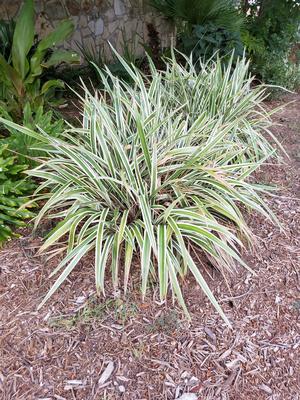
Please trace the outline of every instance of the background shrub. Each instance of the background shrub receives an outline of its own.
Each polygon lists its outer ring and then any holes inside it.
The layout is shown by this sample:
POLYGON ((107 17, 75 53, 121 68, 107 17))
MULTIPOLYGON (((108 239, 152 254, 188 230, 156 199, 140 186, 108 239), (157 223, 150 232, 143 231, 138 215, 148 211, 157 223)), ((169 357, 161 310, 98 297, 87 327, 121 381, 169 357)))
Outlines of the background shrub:
POLYGON ((199 1, 173 0, 152 0, 151 4, 168 18, 173 20, 177 27, 178 34, 177 41, 177 48, 188 56, 193 53, 195 63, 199 58, 203 61, 209 59, 218 55, 223 57, 223 62, 227 61, 233 51, 236 57, 243 55, 243 46, 240 35, 244 20, 243 16, 234 5, 234 2, 230 0, 223 1, 217 0, 210 1, 204 0, 199 1))
POLYGON ((190 30, 197 25, 205 25, 209 23, 231 32, 239 32, 243 23, 243 16, 239 14, 234 1, 230 0, 151 0, 150 3, 158 10, 168 18, 174 20, 178 27, 179 31, 186 30, 190 30))
POLYGON ((270 1, 266 0, 259 0, 251 3, 249 2, 244 2, 244 11, 247 15, 247 30, 243 33, 244 43, 251 59, 251 67, 254 73, 264 82, 285 87, 292 90, 297 89, 300 83, 300 71, 299 60, 291 60, 291 51, 295 43, 299 42, 300 1, 296 0, 274 0, 270 1))
POLYGON ((212 58, 221 57, 224 62, 228 61, 230 58, 232 53, 234 53, 234 59, 243 56, 244 48, 239 32, 232 32, 208 22, 206 25, 195 25, 190 32, 182 33, 180 37, 179 47, 184 54, 188 55, 192 54, 194 62, 195 64, 200 59, 203 61, 208 60, 212 58))
MULTIPOLYGON (((300 76, 299 58, 296 53, 292 54, 294 45, 299 42, 300 0, 293 0, 217 1, 196 0, 192 2, 184 0, 152 0, 151 4, 169 19, 173 20, 177 30, 177 46, 184 54, 189 55, 193 52, 195 63, 200 58, 202 62, 212 57, 222 56, 225 64, 233 51, 235 57, 243 55, 244 50, 251 62, 250 66, 252 73, 256 75, 258 79, 265 83, 282 87, 292 90, 299 88, 300 76)), ((273 94, 280 93, 282 89, 272 89, 273 94)))

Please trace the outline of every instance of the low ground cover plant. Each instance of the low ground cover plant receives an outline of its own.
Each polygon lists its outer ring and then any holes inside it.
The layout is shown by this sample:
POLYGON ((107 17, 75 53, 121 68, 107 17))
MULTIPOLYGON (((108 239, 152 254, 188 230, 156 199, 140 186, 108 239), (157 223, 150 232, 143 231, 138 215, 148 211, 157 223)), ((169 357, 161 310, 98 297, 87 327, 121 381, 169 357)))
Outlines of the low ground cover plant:
POLYGON ((151 64, 151 77, 146 77, 137 68, 118 57, 135 85, 124 83, 108 70, 100 72, 105 90, 94 95, 87 90, 82 100, 84 109, 81 129, 69 127, 58 138, 0 119, 3 123, 37 140, 48 154, 29 175, 42 181, 36 195, 36 200, 42 200, 44 204, 35 222, 36 227, 44 216, 59 221, 39 251, 63 252, 65 256, 50 276, 58 276, 40 306, 44 304, 66 279, 82 258, 91 251, 95 252, 94 272, 97 292, 105 294, 105 275, 110 271, 114 288, 120 288, 120 271, 124 277, 123 289, 126 294, 134 255, 139 255, 141 291, 143 298, 151 282, 157 282, 161 301, 165 300, 170 290, 188 316, 181 284, 187 273, 191 273, 225 321, 229 322, 203 277, 200 266, 195 262, 194 255, 199 251, 204 252, 211 263, 223 273, 235 271, 237 263, 249 268, 239 256, 243 238, 252 243, 251 232, 243 217, 243 208, 260 212, 268 218, 275 218, 260 196, 267 188, 252 182, 249 177, 274 151, 263 136, 270 123, 267 112, 263 110, 264 88, 252 89, 247 73, 248 65, 244 59, 238 62, 233 72, 231 66, 224 68, 221 60, 208 64, 200 64, 200 73, 196 74, 192 61, 187 60, 187 66, 177 63, 175 57, 167 62, 163 72, 159 71, 151 64))
MULTIPOLYGON (((38 148, 39 140, 23 134, 14 128, 1 125, 0 152, 0 246, 9 238, 19 236, 14 232, 19 228, 25 226, 25 220, 31 219, 35 216, 36 204, 31 201, 33 193, 37 186, 35 181, 26 175, 25 171, 32 167, 36 166, 39 158, 46 155, 45 151, 38 148)), ((55 118, 51 110, 44 112, 42 105, 33 113, 29 103, 24 106, 22 125, 34 129, 38 129, 41 134, 46 131, 48 135, 56 137, 62 132, 65 122, 60 118, 55 118)), ((8 120, 13 121, 11 115, 3 110, 2 114, 8 120)))
POLYGON ((25 220, 32 218, 35 214, 29 209, 34 207, 34 202, 29 206, 25 206, 31 198, 27 196, 31 194, 36 186, 24 173, 28 166, 29 165, 18 163, 18 157, 13 155, 7 149, 7 144, 0 144, 0 226, 0 246, 6 240, 13 236, 17 236, 14 232, 14 228, 26 226, 25 220))
MULTIPOLYGON (((3 136, 0 140, 0 144, 6 144, 8 149, 18 157, 18 162, 32 167, 36 165, 38 157, 45 155, 44 151, 40 149, 36 149, 37 139, 23 134, 17 130, 7 126, 6 130, 2 130, 3 136)), ((63 130, 65 125, 66 125, 60 114, 51 110, 45 111, 43 106, 40 106, 33 111, 29 103, 26 103, 23 110, 23 118, 21 122, 23 126, 33 129, 37 129, 41 132, 45 132, 54 137, 58 137, 63 130)), ((13 122, 13 119, 9 113, 3 111, 3 117, 13 122)))

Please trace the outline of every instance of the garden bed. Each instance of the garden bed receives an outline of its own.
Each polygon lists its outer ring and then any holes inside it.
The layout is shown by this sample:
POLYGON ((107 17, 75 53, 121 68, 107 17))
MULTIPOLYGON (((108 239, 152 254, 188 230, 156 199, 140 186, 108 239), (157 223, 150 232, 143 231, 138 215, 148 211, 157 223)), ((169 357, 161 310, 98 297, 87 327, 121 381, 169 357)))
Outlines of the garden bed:
MULTIPOLYGON (((47 262, 36 254, 43 232, 34 237, 29 233, 20 239, 9 242, 0 253, 0 392, 3 399, 33 400, 68 399, 87 400, 114 399, 143 400, 174 399, 187 392, 195 393, 199 399, 208 400, 228 399, 250 400, 254 399, 291 400, 299 399, 300 337, 299 323, 300 301, 300 277, 296 254, 299 249, 300 209, 299 167, 300 163, 300 113, 299 96, 291 96, 284 101, 296 100, 274 118, 281 126, 273 129, 290 156, 282 166, 266 166, 259 173, 259 180, 274 183, 282 188, 280 196, 267 199, 286 230, 281 231, 261 217, 251 214, 249 223, 257 236, 257 245, 253 251, 245 253, 244 257, 256 273, 255 277, 240 267, 238 275, 228 276, 226 284, 208 265, 204 265, 210 285, 233 324, 233 331, 227 327, 192 280, 185 283, 184 293, 192 318, 191 324, 185 320, 180 309, 158 303, 156 294, 142 302, 132 279, 130 297, 124 300, 108 288, 103 302, 95 301, 93 260, 88 258, 72 273, 68 281, 38 313, 36 308, 50 286, 49 274, 57 260, 47 262)), ((272 103, 270 107, 279 105, 272 103)))

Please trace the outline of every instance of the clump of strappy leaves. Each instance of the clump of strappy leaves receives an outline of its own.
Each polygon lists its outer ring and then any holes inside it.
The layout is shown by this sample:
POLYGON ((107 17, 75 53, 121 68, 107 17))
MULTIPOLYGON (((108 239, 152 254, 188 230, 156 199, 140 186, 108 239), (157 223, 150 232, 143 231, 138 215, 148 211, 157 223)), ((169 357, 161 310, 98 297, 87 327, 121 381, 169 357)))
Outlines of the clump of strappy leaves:
POLYGON ((255 241, 244 215, 245 209, 257 212, 276 222, 276 218, 261 195, 269 189, 252 181, 250 177, 266 160, 274 155, 274 150, 265 137, 269 133, 270 115, 262 106, 266 95, 263 88, 253 86, 248 74, 248 62, 244 59, 239 60, 234 67, 229 63, 225 68, 220 58, 216 62, 201 64, 196 70, 192 58, 186 58, 186 64, 178 63, 175 56, 167 61, 163 71, 158 70, 149 59, 151 76, 147 76, 118 56, 120 61, 132 80, 131 84, 123 82, 108 70, 99 72, 103 80, 104 90, 94 95, 85 90, 82 126, 68 127, 57 138, 0 118, 0 122, 40 142, 41 151, 47 151, 48 156, 41 159, 41 163, 28 173, 41 182, 36 199, 45 202, 35 222, 36 226, 45 217, 58 222, 41 247, 39 252, 51 250, 51 255, 63 253, 64 257, 50 275, 57 279, 40 305, 40 308, 64 282, 86 254, 94 254, 94 274, 97 294, 105 294, 108 270, 115 290, 122 288, 126 294, 133 267, 133 256, 140 260, 140 288, 143 299, 154 282, 158 287, 161 302, 171 293, 188 316, 188 310, 184 300, 183 283, 187 274, 192 275, 226 323, 231 324, 205 280, 202 264, 195 257, 200 251, 223 274, 234 273, 238 264, 250 270, 239 254, 243 246, 242 237, 248 244, 255 241))

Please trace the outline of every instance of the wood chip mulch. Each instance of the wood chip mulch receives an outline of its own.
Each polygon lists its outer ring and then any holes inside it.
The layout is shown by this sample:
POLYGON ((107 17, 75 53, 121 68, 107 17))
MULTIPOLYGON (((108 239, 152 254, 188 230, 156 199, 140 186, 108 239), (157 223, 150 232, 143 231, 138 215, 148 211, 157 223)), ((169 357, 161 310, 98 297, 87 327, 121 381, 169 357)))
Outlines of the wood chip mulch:
MULTIPOLYGON (((142 302, 133 278, 130 294, 125 300, 108 288, 106 299, 100 302, 94 295, 93 260, 88 258, 70 277, 68 281, 41 310, 37 312, 37 306, 52 282, 48 277, 57 260, 46 261, 35 254, 42 240, 29 234, 7 244, 0 252, 0 400, 104 400, 113 399, 136 400, 156 400, 181 398, 205 400, 300 400, 300 274, 299 266, 300 220, 300 96, 293 95, 284 101, 295 100, 276 116, 274 121, 282 125, 274 128, 274 132, 290 155, 282 166, 267 166, 258 173, 260 180, 278 185, 282 190, 267 200, 284 227, 282 231, 263 218, 253 215, 249 216, 249 222, 257 237, 257 246, 251 251, 245 252, 244 257, 256 272, 255 276, 240 268, 236 275, 228 277, 227 282, 207 266, 208 281, 232 323, 233 329, 227 328, 192 280, 186 282, 184 290, 192 317, 192 322, 188 323, 178 308, 172 306, 171 300, 165 305, 158 304, 156 292, 142 302)), ((269 107, 276 107, 279 103, 273 102, 269 107)))

